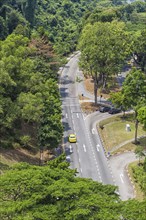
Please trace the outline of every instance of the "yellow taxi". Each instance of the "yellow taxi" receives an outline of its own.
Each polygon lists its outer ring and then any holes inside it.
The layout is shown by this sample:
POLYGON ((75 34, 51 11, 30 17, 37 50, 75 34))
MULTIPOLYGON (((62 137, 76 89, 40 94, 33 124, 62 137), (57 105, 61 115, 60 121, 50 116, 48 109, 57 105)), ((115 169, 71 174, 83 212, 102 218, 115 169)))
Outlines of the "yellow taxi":
POLYGON ((77 139, 75 134, 70 134, 69 137, 69 142, 72 143, 76 143, 77 139))

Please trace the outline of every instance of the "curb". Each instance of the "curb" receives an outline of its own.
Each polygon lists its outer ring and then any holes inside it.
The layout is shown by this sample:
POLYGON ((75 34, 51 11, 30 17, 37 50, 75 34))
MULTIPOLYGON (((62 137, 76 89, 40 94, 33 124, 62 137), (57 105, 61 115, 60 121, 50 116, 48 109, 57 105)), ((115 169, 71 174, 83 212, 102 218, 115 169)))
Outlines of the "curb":
POLYGON ((128 170, 128 165, 126 165, 126 172, 130 181, 133 188, 134 196, 135 199, 136 195, 135 185, 128 170))

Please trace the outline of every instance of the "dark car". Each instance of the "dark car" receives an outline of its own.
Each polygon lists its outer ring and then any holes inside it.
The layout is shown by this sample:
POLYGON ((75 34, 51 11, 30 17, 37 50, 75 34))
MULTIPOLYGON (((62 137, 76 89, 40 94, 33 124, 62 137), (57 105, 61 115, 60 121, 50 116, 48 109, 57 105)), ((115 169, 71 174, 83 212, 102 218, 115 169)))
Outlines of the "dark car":
POLYGON ((107 112, 110 114, 116 114, 121 112, 121 109, 112 108, 107 112))
POLYGON ((100 112, 104 113, 105 112, 109 112, 111 108, 108 106, 102 106, 104 107, 100 107, 99 110, 100 112))

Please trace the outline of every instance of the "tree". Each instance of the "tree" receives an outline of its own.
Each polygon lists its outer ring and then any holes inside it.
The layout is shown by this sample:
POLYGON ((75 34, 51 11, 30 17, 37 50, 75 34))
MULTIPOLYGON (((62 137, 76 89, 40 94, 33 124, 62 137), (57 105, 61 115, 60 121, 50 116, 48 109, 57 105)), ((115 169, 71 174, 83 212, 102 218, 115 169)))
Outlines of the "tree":
POLYGON ((24 163, 16 165, 9 171, 2 175, 0 179, 1 193, 0 200, 1 198, 1 219, 28 219, 40 219, 44 220, 51 219, 57 220, 61 219, 65 219, 69 220, 74 219, 97 219, 101 220, 105 219, 110 220, 118 220, 120 214, 119 212, 121 208, 119 199, 115 192, 116 187, 109 185, 103 185, 90 179, 81 178, 76 176, 76 170, 72 170, 68 168, 69 164, 65 160, 65 155, 62 155, 54 160, 49 162, 48 165, 40 167, 38 166, 32 166, 24 163))
POLYGON ((139 122, 143 124, 145 129, 146 129, 146 106, 142 107, 138 110, 138 117, 137 117, 139 121, 139 122))
POLYGON ((135 63, 139 65, 142 71, 146 73, 146 40, 145 42, 146 36, 146 30, 144 30, 137 36, 135 36, 134 46, 134 50, 133 57, 135 61, 135 63))
POLYGON ((110 93, 110 99, 113 104, 118 108, 122 108, 121 109, 124 113, 123 118, 125 116, 125 112, 127 109, 127 100, 123 93, 121 92, 123 91, 118 91, 120 92, 116 92, 110 93))
MULTIPOLYGON (((56 148, 62 137, 61 110, 61 103, 59 99, 59 92, 57 84, 57 71, 58 63, 55 59, 51 45, 47 43, 47 39, 41 39, 29 41, 30 40, 22 35, 11 34, 5 41, 0 41, 0 89, 1 93, 0 108, 0 133, 3 139, 7 141, 12 137, 21 143, 21 136, 31 135, 22 131, 24 127, 31 127, 36 136, 32 138, 37 139, 36 130, 41 137, 41 146, 51 148, 56 148)), ((39 146, 38 139, 35 143, 39 146)))
POLYGON ((133 219, 131 220, 145 220, 145 211, 146 203, 146 199, 144 199, 144 200, 140 202, 136 200, 130 200, 123 202, 122 207, 122 216, 124 217, 123 219, 129 220, 133 219))
POLYGON ((135 114, 135 143, 139 142, 137 140, 138 122, 139 124, 138 115, 138 110, 141 111, 140 108, 145 106, 146 104, 146 76, 142 71, 135 69, 133 69, 127 76, 123 84, 122 91, 123 96, 124 94, 124 98, 126 105, 127 108, 131 108, 134 110, 135 114))
POLYGON ((59 100, 54 98, 53 95, 52 97, 51 95, 49 99, 45 101, 43 111, 40 119, 39 132, 38 136, 39 140, 39 143, 41 151, 42 151, 45 149, 52 149, 57 148, 61 140, 63 133, 63 129, 61 121, 61 104, 59 100))
POLYGON ((84 28, 82 32, 79 44, 79 47, 81 51, 81 59, 80 61, 82 69, 87 73, 92 76, 94 82, 94 86, 95 104, 97 104, 97 91, 98 87, 102 85, 104 88, 110 75, 117 74, 119 71, 121 66, 130 50, 131 43, 130 42, 130 37, 124 30, 124 24, 119 22, 114 21, 110 23, 108 22, 105 23, 97 22, 93 24, 87 24, 84 28))
POLYGON ((64 154, 51 161, 45 166, 32 166, 26 163, 21 163, 14 166, 3 174, 0 179, 0 186, 1 218, 2 220, 9 219, 13 220, 17 219, 24 220, 49 220, 47 219, 58 220, 62 219, 69 220, 87 219, 110 220, 117 220, 122 219, 131 220, 145 220, 145 200, 141 202, 135 200, 121 201, 115 191, 118 187, 110 185, 103 185, 100 183, 90 179, 77 177, 77 171, 68 168, 69 164, 65 160, 65 156, 64 154))
POLYGON ((6 23, 2 17, 0 15, 0 40, 6 39, 4 38, 6 37, 8 32, 7 28, 6 23))

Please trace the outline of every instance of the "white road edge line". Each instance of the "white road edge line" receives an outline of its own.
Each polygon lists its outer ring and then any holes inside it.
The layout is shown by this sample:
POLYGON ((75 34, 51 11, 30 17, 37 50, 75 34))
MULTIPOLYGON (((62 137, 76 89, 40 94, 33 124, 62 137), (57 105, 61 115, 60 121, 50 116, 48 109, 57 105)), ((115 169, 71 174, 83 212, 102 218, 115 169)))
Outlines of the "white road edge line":
POLYGON ((83 144, 84 151, 86 152, 86 146, 83 144))
POLYGON ((120 174, 120 178, 122 183, 124 183, 123 178, 123 174, 120 174))
POLYGON ((95 130, 96 129, 92 128, 92 134, 95 134, 95 130))

